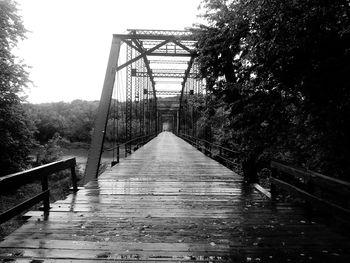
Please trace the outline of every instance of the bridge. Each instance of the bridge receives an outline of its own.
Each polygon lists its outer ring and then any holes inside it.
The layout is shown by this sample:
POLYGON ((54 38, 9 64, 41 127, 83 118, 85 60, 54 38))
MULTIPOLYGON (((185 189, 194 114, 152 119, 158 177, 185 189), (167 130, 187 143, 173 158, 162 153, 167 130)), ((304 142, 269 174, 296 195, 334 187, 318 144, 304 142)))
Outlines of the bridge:
POLYGON ((349 262, 350 241, 311 218, 305 218, 303 209, 284 202, 273 202, 252 186, 244 184, 242 177, 208 157, 189 144, 169 132, 163 132, 150 142, 114 167, 107 170, 96 179, 89 182, 75 194, 70 194, 66 199, 52 204, 49 214, 45 219, 43 211, 32 211, 27 213, 28 222, 0 243, 0 258, 5 259, 21 262, 80 262, 84 261, 177 262, 181 261, 190 262, 349 262))
POLYGON ((114 35, 84 180, 84 185, 78 188, 75 179, 75 159, 58 162, 0 179, 0 189, 16 186, 20 182, 41 179, 43 192, 29 201, 1 215, 0 222, 27 209, 37 202, 43 201, 43 209, 26 212, 27 222, 0 242, 0 259, 4 262, 213 262, 350 262, 350 242, 346 227, 349 217, 348 198, 339 198, 331 201, 330 195, 319 195, 320 192, 332 188, 348 197, 350 184, 345 182, 276 162, 271 163, 273 173, 270 192, 239 174, 240 166, 236 157, 240 153, 197 137, 196 129, 198 118, 195 100, 205 100, 206 91, 203 81, 198 78, 198 67, 195 61, 195 42, 191 33, 184 31, 129 30, 127 35, 114 35), (50 174, 66 168, 71 169, 74 191, 63 200, 49 204, 49 186, 46 179, 50 174), (279 197, 275 194, 282 189, 307 200, 306 207, 279 197), (117 136, 125 128, 125 136, 122 142, 117 138, 106 147, 107 126, 112 121, 113 135, 117 136), (102 170, 101 156, 107 151, 112 151, 117 156, 110 167, 102 170), (311 211, 311 205, 325 209, 340 217, 325 217, 317 210, 311 211), (119 59, 119 51, 127 54, 126 62, 119 59), (120 115, 124 116, 125 126, 119 128, 120 115), (170 131, 160 132, 166 122, 170 131), (286 179, 297 178, 296 186, 286 179), (336 227, 326 224, 328 218, 336 227), (125 151, 124 159, 121 153, 122 146, 125 151), (121 95, 125 95, 125 101, 121 102, 121 95), (306 183, 305 189, 300 183, 306 183))
MULTIPOLYGON (((172 129, 178 133, 190 130, 194 133, 195 113, 194 105, 190 105, 190 97, 203 98, 204 84, 198 76, 198 66, 195 60, 196 55, 195 48, 195 39, 191 32, 174 30, 140 30, 130 29, 128 34, 117 34, 113 36, 110 54, 93 136, 86 169, 85 177, 86 183, 94 178, 98 173, 103 148, 102 148, 106 132, 106 128, 111 111, 111 100, 114 91, 115 103, 125 100, 125 108, 118 110, 125 115, 125 141, 131 141, 135 137, 159 133, 160 127, 160 122, 167 120, 172 123, 172 129), (162 96, 177 95, 176 101, 171 105, 162 105, 157 101, 162 96), (118 57, 121 52, 126 54, 126 62, 118 57), (191 107, 191 114, 188 113, 191 107)), ((131 144, 126 144, 125 150, 127 154, 131 153, 131 144)), ((114 110, 113 120, 119 118, 114 110)), ((112 106, 118 109, 118 104, 112 106)), ((118 134, 118 127, 114 128, 118 134)))

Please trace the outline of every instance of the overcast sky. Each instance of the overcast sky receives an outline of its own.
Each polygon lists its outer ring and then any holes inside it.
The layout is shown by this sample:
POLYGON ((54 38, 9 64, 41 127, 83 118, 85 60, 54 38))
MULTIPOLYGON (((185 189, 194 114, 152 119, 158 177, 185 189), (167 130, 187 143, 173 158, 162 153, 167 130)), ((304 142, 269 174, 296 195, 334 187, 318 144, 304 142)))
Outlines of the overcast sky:
POLYGON ((92 100, 99 100, 104 78, 112 35, 114 33, 125 33, 126 29, 183 29, 190 26, 197 21, 198 9, 200 0, 59 0, 17 0, 22 18, 25 26, 31 32, 27 34, 28 39, 20 44, 18 54, 24 59, 26 64, 31 65, 30 76, 35 85, 26 90, 28 101, 34 103, 64 101, 71 101, 75 99, 92 100))

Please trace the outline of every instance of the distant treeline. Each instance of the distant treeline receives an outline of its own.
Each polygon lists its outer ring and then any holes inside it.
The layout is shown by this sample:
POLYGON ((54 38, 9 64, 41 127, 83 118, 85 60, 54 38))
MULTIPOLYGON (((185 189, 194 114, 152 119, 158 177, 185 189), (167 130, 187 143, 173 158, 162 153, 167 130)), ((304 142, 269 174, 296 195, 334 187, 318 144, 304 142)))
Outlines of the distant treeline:
MULTIPOLYGON (((28 116, 34 123, 35 130, 34 135, 35 139, 40 143, 46 143, 57 133, 67 142, 79 142, 90 143, 98 107, 100 101, 93 101, 75 100, 71 102, 60 102, 36 104, 25 104, 24 108, 28 116)), ((106 140, 109 141, 116 140, 119 142, 125 141, 125 102, 118 102, 112 99, 108 120, 106 135, 106 140)), ((140 132, 139 129, 139 113, 138 108, 134 102, 133 103, 132 119, 133 135, 138 136, 140 132)), ((148 120, 149 114, 145 114, 145 118, 148 120)))
POLYGON ((34 135, 36 140, 41 143, 45 143, 57 133, 68 140, 71 141, 89 142, 91 137, 91 133, 98 105, 98 101, 91 101, 75 100, 70 103, 62 102, 35 104, 26 104, 25 109, 29 117, 33 121, 36 128, 34 135))

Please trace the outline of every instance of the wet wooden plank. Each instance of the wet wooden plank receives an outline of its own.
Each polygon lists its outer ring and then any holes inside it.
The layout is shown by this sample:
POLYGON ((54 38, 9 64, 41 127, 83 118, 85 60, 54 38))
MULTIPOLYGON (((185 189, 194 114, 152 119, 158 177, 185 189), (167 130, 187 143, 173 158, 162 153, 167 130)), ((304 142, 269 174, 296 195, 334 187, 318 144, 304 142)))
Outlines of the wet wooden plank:
POLYGON ((44 217, 42 211, 31 211, 26 215, 30 217, 27 223, 0 242, 0 261, 28 262, 180 262, 348 262, 350 258, 350 243, 348 238, 335 233, 312 218, 305 218, 303 209, 287 203, 272 201, 260 193, 252 186, 246 186, 238 175, 202 154, 190 145, 169 133, 163 133, 119 164, 108 170, 95 181, 88 183, 85 188, 51 205, 52 209, 48 217, 44 217))

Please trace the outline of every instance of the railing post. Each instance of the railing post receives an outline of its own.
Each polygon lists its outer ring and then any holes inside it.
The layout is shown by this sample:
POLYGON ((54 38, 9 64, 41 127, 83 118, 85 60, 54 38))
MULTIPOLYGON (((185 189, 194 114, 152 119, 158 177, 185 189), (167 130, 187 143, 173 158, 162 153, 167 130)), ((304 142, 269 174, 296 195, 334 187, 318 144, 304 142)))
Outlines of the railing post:
POLYGON ((117 148, 117 163, 119 163, 119 161, 120 155, 119 157, 120 153, 120 147, 118 143, 117 148))
POLYGON ((41 208, 44 212, 44 220, 48 216, 50 208, 50 201, 49 178, 50 175, 67 169, 71 169, 71 175, 72 183, 74 191, 77 191, 77 180, 75 170, 76 161, 75 158, 71 158, 55 162, 36 167, 29 170, 12 174, 6 176, 1 178, 0 183, 0 196, 4 189, 11 189, 15 187, 19 187, 35 181, 40 180, 41 184, 42 191, 40 193, 16 206, 4 212, 0 213, 0 223, 4 222, 21 213, 27 210, 33 206, 37 204, 42 202, 42 206, 41 208))
POLYGON ((78 191, 77 182, 77 178, 75 169, 75 165, 74 164, 71 168, 71 175, 72 183, 73 191, 76 192, 78 191))
POLYGON ((41 177, 42 188, 42 192, 48 191, 46 192, 48 192, 47 196, 43 199, 43 210, 46 212, 48 212, 50 208, 49 194, 48 179, 48 175, 45 175, 41 177))
MULTIPOLYGON (((274 200, 276 199, 278 193, 277 192, 277 188, 273 181, 274 180, 271 180, 270 187, 271 199, 274 200)), ((272 178, 277 178, 278 174, 277 170, 275 169, 277 168, 272 168, 272 175, 271 173, 272 178)))

